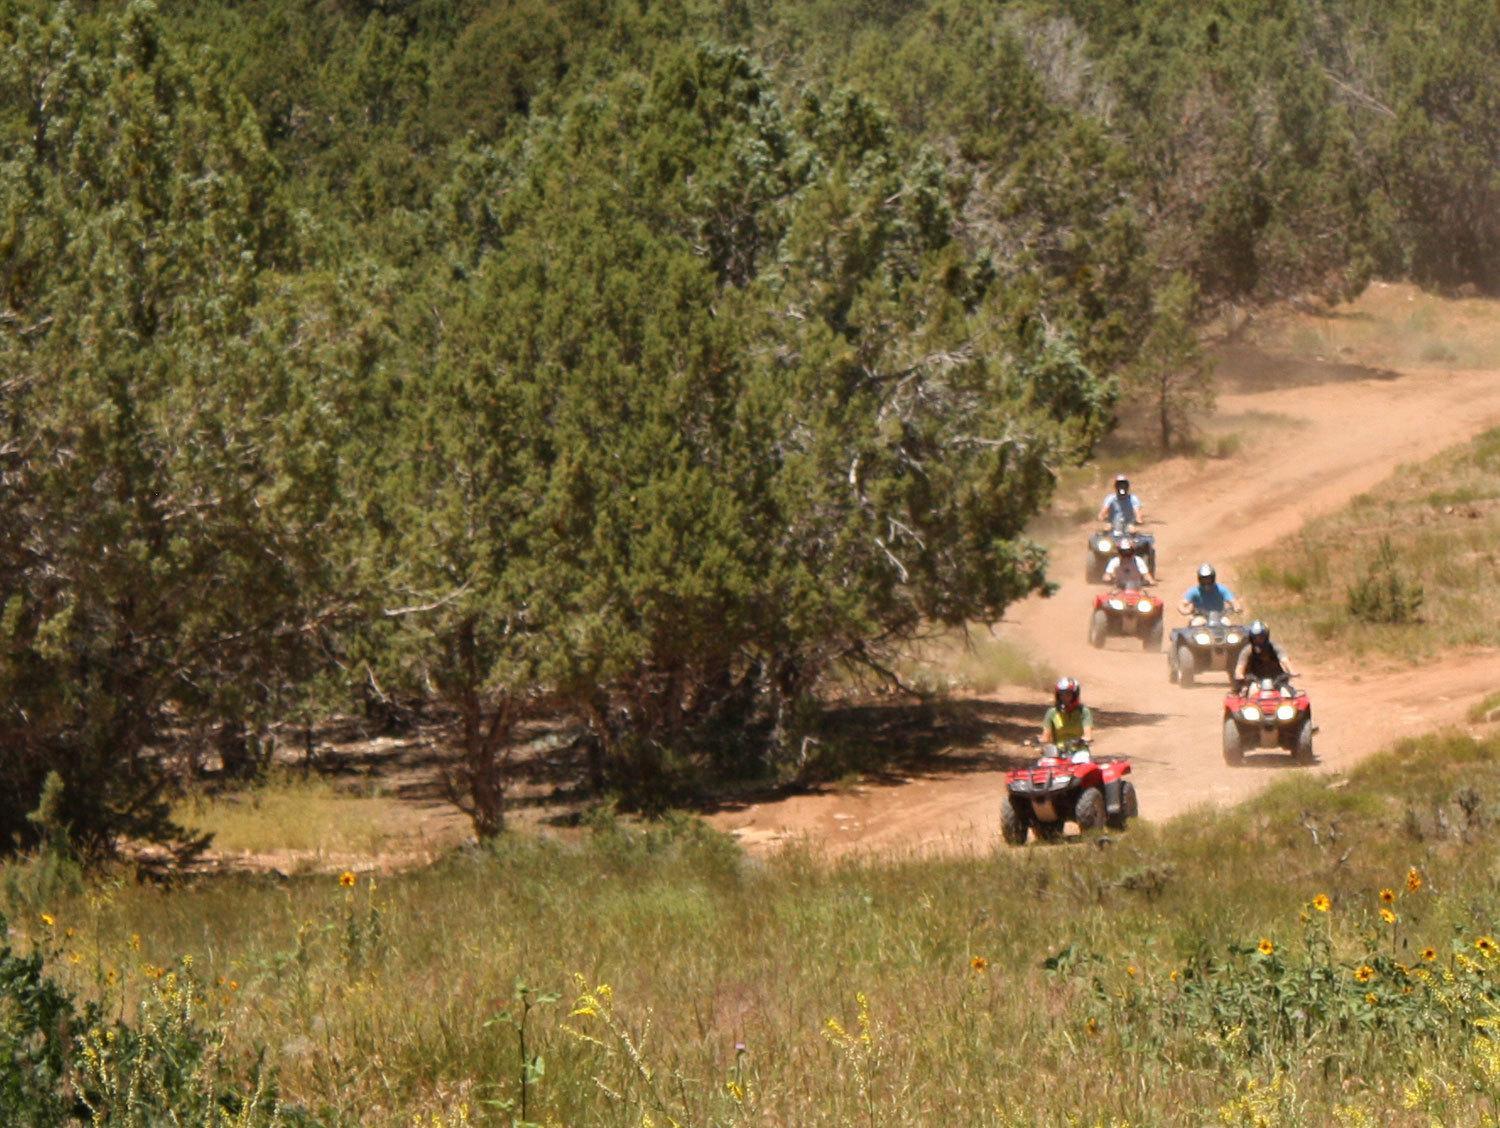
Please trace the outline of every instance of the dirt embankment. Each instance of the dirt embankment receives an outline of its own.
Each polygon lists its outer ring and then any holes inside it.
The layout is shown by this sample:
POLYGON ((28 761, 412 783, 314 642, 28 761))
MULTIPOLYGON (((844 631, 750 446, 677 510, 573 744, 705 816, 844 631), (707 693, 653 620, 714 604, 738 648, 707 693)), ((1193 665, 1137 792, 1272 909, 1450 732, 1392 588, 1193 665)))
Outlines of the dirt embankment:
MULTIPOLYGON (((1160 591, 1173 605, 1203 560, 1212 561, 1232 588, 1238 562, 1270 551, 1312 517, 1329 512, 1376 486, 1402 464, 1419 461, 1500 423, 1500 369, 1365 365, 1370 350, 1344 348, 1341 360, 1309 357, 1307 361, 1240 345, 1221 357, 1220 417, 1249 435, 1233 457, 1211 461, 1172 459, 1135 476, 1159 542, 1160 591)), ((1078 677, 1099 717, 1099 751, 1132 756, 1143 818, 1162 819, 1202 803, 1230 803, 1245 799, 1290 766, 1285 757, 1267 755, 1230 770, 1220 756, 1221 676, 1185 689, 1168 684, 1164 654, 1143 652, 1134 640, 1114 639, 1097 651, 1084 638, 1090 593, 1082 578, 1083 525, 1053 546, 1057 595, 1019 605, 998 629, 1055 668, 1078 677)), ((848 789, 800 795, 717 814, 713 821, 755 850, 800 837, 826 843, 831 850, 989 849, 996 840, 1002 770, 941 767, 934 770, 848 789)), ((1463 655, 1415 668, 1356 668, 1292 659, 1315 703, 1317 771, 1341 770, 1398 738, 1461 719, 1470 701, 1500 686, 1500 649, 1463 655)), ((991 752, 1015 751, 1006 739, 1039 723, 1044 695, 1017 689, 976 702, 994 719, 991 752)), ((1401 288, 1385 287, 1371 301, 1412 301, 1401 288)))

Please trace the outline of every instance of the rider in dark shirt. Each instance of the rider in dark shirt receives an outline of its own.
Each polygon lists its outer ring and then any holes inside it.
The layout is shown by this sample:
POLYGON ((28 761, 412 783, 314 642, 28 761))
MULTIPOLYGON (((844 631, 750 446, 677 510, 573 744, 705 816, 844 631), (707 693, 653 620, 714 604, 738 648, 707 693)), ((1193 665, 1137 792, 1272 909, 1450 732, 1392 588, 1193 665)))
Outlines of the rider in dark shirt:
POLYGON ((1248 632, 1249 644, 1242 649, 1236 664, 1235 683, 1242 686, 1249 680, 1258 680, 1264 678, 1294 677, 1295 673, 1291 668, 1286 655, 1282 648, 1272 642, 1269 629, 1263 621, 1255 620, 1250 626, 1248 632))

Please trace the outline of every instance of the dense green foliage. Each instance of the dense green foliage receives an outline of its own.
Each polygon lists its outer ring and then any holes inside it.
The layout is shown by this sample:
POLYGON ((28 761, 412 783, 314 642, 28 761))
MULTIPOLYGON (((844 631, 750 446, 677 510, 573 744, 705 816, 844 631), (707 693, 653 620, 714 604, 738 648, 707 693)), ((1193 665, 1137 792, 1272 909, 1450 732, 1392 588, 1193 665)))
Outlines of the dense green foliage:
POLYGON ((503 820, 504 757, 518 726, 537 709, 577 719, 594 751, 595 783, 612 774, 649 794, 684 755, 742 770, 794 748, 820 678, 850 662, 881 671, 922 625, 991 616, 1044 582, 1041 554, 1020 535, 1063 462, 1083 456, 1109 423, 1118 391, 1149 402, 1164 444, 1177 441, 1206 397, 1191 327, 1221 303, 1347 293, 1377 269, 1446 285, 1497 286, 1500 20, 1493 5, 1226 0, 1210 9, 1091 0, 1061 15, 1044 5, 876 4, 619 0, 602 4, 456 0, 45 5, 0 3, 0 838, 31 842, 54 829, 97 852, 128 836, 186 842, 165 816, 162 748, 216 747, 227 767, 255 764, 282 721, 359 686, 368 701, 434 700, 456 719, 455 789, 486 834, 503 820))

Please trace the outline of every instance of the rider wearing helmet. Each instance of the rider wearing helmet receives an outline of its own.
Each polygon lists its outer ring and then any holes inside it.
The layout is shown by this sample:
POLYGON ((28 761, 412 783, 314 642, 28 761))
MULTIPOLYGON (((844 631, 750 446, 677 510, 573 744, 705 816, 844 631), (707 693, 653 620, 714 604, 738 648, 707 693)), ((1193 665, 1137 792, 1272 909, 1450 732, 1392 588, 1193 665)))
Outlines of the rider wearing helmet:
POLYGON ((1179 608, 1182 613, 1192 615, 1202 615, 1242 610, 1233 592, 1223 584, 1217 582, 1215 570, 1210 563, 1205 562, 1199 567, 1197 584, 1185 592, 1179 608))
POLYGON ((1269 629, 1263 621, 1255 620, 1250 626, 1247 633, 1249 644, 1242 649, 1236 664, 1234 679, 1236 685, 1243 685, 1246 681, 1267 678, 1294 677, 1285 652, 1271 640, 1269 629))
POLYGON ((1111 583, 1121 589, 1138 590, 1146 584, 1154 584, 1155 580, 1145 560, 1136 553, 1136 544, 1130 536, 1122 536, 1117 542, 1115 555, 1106 566, 1103 576, 1106 583, 1111 583))
POLYGON ((1081 686, 1075 678, 1065 677, 1056 682, 1054 694, 1054 706, 1048 710, 1044 718, 1041 739, 1049 754, 1054 753, 1057 746, 1074 739, 1090 740, 1092 736, 1093 722, 1091 710, 1081 702, 1081 686))
POLYGON ((1131 492, 1129 479, 1124 475, 1120 474, 1115 477, 1112 490, 1104 499, 1098 517, 1099 521, 1109 521, 1112 525, 1116 519, 1121 520, 1128 526, 1140 523, 1143 519, 1143 508, 1139 497, 1131 492))

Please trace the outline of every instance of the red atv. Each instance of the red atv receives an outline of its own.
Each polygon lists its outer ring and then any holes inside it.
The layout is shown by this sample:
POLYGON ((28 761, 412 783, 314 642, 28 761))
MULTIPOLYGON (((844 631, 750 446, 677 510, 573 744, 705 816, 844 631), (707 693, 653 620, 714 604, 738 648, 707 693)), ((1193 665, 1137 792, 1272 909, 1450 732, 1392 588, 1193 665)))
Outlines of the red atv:
POLYGON ((1310 701, 1306 694, 1291 685, 1289 676, 1275 678, 1251 679, 1225 696, 1223 734, 1223 754, 1226 763, 1232 766, 1241 765, 1246 749, 1257 749, 1272 743, 1292 753, 1293 758, 1300 763, 1311 763, 1313 759, 1313 736, 1315 729, 1312 721, 1310 701))
POLYGON ((1128 760, 1121 758, 1094 760, 1086 740, 1067 741, 1063 746, 1042 745, 1042 754, 1033 767, 1013 770, 1007 773, 1007 795, 1001 806, 1001 833, 1005 842, 1016 847, 1026 843, 1028 831, 1034 828, 1040 841, 1058 841, 1063 835, 1065 822, 1074 821, 1082 833, 1106 826, 1123 831, 1129 819, 1138 816, 1138 803, 1132 783, 1124 777, 1132 771, 1128 760))
POLYGON ((1140 590, 1125 589, 1097 594, 1094 599, 1088 634, 1089 643, 1096 648, 1103 648, 1106 638, 1112 635, 1131 635, 1139 638, 1145 651, 1160 651, 1164 632, 1163 601, 1140 590))

